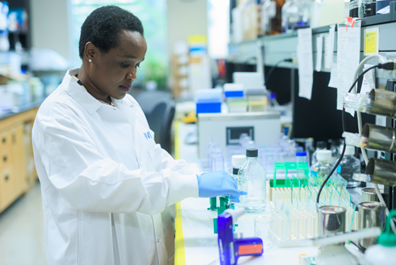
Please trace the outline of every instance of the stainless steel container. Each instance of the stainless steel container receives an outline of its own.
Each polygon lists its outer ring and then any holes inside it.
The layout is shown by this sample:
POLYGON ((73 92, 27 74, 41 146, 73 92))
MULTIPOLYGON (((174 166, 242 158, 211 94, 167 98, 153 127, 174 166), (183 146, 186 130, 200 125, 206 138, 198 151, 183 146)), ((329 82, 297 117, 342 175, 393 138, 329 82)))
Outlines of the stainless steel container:
POLYGON ((325 235, 332 234, 340 232, 345 232, 345 215, 346 211, 345 207, 328 205, 329 206, 323 206, 319 208, 319 235, 325 235))
POLYGON ((366 170, 366 174, 371 175, 372 175, 371 183, 381 184, 389 186, 396 186, 396 173, 395 169, 396 167, 396 163, 395 161, 391 161, 373 158, 371 158, 368 163, 367 166, 366 170))
MULTIPOLYGON (((385 212, 386 206, 379 202, 372 201, 370 202, 363 202, 359 204, 358 214, 359 218, 359 229, 369 228, 374 227, 380 227, 384 231, 386 216, 385 212)), ((366 238, 359 240, 359 245, 365 248, 367 248, 372 245, 376 244, 376 238, 366 238)))
POLYGON ((388 152, 396 153, 396 129, 369 124, 365 124, 362 131, 362 135, 368 138, 366 148, 371 149, 380 150, 388 152))
POLYGON ((372 109, 369 113, 383 115, 391 117, 395 117, 396 115, 396 93, 388 91, 378 89, 374 89, 370 91, 369 95, 373 97, 374 97, 374 103, 372 109))
POLYGON ((368 202, 375 201, 379 201, 379 199, 376 193, 374 188, 366 188, 362 189, 362 198, 361 202, 368 202))

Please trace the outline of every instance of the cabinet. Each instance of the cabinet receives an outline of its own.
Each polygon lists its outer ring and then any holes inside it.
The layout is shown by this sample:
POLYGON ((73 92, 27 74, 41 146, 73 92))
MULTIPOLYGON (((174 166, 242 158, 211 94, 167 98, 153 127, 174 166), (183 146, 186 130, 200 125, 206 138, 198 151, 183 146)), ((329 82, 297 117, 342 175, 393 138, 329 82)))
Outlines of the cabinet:
POLYGON ((38 109, 33 109, 28 111, 0 120, 0 212, 3 211, 19 197, 30 189, 35 183, 37 176, 34 166, 31 142, 31 127, 38 109))

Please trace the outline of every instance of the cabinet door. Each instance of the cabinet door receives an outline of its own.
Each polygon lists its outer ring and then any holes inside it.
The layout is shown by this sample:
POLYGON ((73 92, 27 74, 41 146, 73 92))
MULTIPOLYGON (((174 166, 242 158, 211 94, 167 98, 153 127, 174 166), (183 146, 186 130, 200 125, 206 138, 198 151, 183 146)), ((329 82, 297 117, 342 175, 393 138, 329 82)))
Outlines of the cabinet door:
POLYGON ((27 171, 26 158, 24 142, 24 124, 20 124, 11 130, 12 138, 12 143, 13 168, 13 172, 15 179, 15 185, 16 190, 15 191, 18 196, 27 191, 28 187, 28 183, 29 179, 27 177, 27 171))
POLYGON ((0 212, 4 210, 6 208, 18 197, 15 192, 15 178, 13 177, 12 170, 11 168, 7 169, 4 169, 0 171, 0 212))
POLYGON ((11 131, 7 130, 9 131, 0 132, 0 170, 3 169, 8 168, 12 166, 12 136, 11 131))

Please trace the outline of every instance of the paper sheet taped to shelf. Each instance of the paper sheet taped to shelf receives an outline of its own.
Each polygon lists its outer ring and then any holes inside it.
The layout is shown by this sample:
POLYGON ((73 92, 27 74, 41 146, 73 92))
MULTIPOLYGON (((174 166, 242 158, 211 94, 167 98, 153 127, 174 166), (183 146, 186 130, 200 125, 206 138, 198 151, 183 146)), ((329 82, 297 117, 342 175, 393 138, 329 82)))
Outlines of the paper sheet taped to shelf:
MULTIPOLYGON (((356 20, 351 26, 347 24, 342 23, 338 25, 337 56, 337 109, 342 110, 343 106, 343 99, 346 94, 351 86, 354 80, 354 74, 359 64, 360 60, 360 52, 361 30, 361 20, 356 20)), ((353 116, 354 114, 354 110, 345 110, 353 116)))
POLYGON ((300 29, 296 32, 298 32, 298 42, 297 51, 299 75, 299 96, 306 98, 310 100, 312 95, 313 75, 313 69, 312 46, 312 31, 311 27, 306 29, 300 29))

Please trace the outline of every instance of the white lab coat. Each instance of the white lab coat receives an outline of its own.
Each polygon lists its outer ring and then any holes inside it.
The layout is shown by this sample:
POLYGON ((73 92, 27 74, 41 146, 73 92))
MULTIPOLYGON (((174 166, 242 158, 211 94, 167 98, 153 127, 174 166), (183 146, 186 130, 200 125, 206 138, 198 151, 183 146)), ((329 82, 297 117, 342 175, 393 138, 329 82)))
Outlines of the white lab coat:
POLYGON ((130 265, 173 264, 174 246, 174 233, 169 212, 169 206, 188 197, 198 197, 198 188, 196 174, 200 174, 196 164, 188 164, 182 160, 175 160, 153 140, 154 136, 138 103, 129 94, 122 100, 113 100, 115 107, 101 103, 93 97, 70 76, 77 73, 78 69, 68 70, 61 85, 44 101, 39 110, 33 128, 33 146, 36 166, 41 185, 45 228, 47 265, 63 264, 106 265, 130 265))

